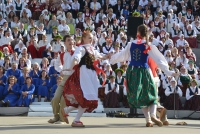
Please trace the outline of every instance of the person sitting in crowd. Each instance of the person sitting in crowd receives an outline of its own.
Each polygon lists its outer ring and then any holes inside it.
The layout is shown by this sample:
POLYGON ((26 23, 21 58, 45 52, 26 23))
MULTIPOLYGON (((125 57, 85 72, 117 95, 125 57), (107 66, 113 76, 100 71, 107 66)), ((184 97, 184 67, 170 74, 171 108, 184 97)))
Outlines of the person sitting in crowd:
POLYGON ((35 89, 35 87, 32 83, 32 79, 31 77, 27 77, 25 78, 25 82, 24 84, 21 88, 20 92, 21 94, 19 99, 17 105, 21 107, 29 107, 29 106, 31 103, 33 98, 33 94, 35 89))
POLYGON ((182 107, 181 100, 180 102, 180 97, 182 97, 182 93, 181 89, 177 86, 177 82, 174 77, 170 80, 170 85, 166 88, 165 93, 166 97, 167 96, 164 103, 164 107, 169 110, 173 110, 175 108, 176 110, 180 110, 182 107))
POLYGON ((12 107, 16 106, 19 98, 20 93, 20 89, 18 84, 17 83, 17 78, 14 76, 12 75, 8 77, 8 81, 6 85, 5 86, 5 87, 3 95, 4 96, 4 100, 3 100, 0 102, 3 107, 12 107))
POLYGON ((200 106, 200 89, 199 89, 197 81, 194 79, 190 82, 190 86, 187 88, 186 93, 186 101, 184 107, 185 110, 199 110, 200 106))
POLYGON ((105 94, 106 94, 104 102, 104 107, 107 108, 115 108, 119 107, 118 95, 119 91, 119 86, 116 82, 115 84, 115 76, 111 76, 113 75, 109 76, 110 83, 109 81, 109 83, 105 85, 105 94))

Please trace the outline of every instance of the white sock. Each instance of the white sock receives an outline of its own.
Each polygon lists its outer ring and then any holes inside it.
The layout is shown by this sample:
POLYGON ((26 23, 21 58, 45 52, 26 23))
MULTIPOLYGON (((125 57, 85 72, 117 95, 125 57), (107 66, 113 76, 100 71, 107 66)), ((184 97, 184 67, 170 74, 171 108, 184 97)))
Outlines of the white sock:
POLYGON ((87 108, 82 108, 80 105, 78 108, 78 112, 74 120, 75 121, 80 121, 81 116, 82 116, 86 109, 87 108))
POLYGON ((150 112, 150 116, 156 118, 158 117, 156 117, 157 105, 156 104, 152 104, 149 108, 150 112))
POLYGON ((64 110, 66 114, 68 114, 72 111, 77 109, 77 108, 70 106, 69 107, 65 107, 64 110))
POLYGON ((143 113, 145 117, 147 123, 150 122, 148 123, 152 123, 149 111, 149 108, 147 107, 143 108, 142 109, 143 113))

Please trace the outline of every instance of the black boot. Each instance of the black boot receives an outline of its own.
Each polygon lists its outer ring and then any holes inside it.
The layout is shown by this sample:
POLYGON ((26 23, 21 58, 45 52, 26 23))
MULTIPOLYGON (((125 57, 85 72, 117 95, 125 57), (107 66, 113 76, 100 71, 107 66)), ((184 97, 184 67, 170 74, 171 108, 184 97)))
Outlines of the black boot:
POLYGON ((2 100, 1 102, 0 100, 0 104, 2 107, 6 107, 6 103, 2 100))
POLYGON ((6 101, 6 107, 10 107, 10 101, 8 101, 10 100, 6 101))
POLYGON ((38 102, 41 102, 41 96, 38 96, 38 102))

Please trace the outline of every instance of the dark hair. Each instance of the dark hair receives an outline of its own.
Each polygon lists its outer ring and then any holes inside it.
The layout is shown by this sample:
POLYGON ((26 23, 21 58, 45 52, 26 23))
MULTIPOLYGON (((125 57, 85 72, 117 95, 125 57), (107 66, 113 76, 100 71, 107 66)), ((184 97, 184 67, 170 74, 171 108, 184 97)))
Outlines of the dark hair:
POLYGON ((5 74, 5 68, 2 66, 0 66, 0 68, 4 69, 3 70, 3 74, 5 74))
POLYGON ((137 31, 138 33, 139 31, 140 35, 142 38, 146 38, 147 46, 148 44, 148 28, 145 24, 141 24, 143 25, 138 26, 137 31))
POLYGON ((141 34, 139 35, 143 38, 148 36, 147 35, 148 29, 146 25, 142 24, 143 25, 138 26, 137 31, 141 34))
POLYGON ((28 79, 30 79, 32 84, 32 78, 30 77, 26 77, 25 83, 27 84, 26 81, 28 79))
POLYGON ((63 39, 64 43, 65 42, 67 38, 71 38, 73 36, 69 35, 65 35, 63 39))
POLYGON ((48 73, 44 70, 42 70, 40 74, 40 77, 38 78, 42 78, 42 73, 45 72, 47 73, 46 77, 44 78, 49 79, 48 73))

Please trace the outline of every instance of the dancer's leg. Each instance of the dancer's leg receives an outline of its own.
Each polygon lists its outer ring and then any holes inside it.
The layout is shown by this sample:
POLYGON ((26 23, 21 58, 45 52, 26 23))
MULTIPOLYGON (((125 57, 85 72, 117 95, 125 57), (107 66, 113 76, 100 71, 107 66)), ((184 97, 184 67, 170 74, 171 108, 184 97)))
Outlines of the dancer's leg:
POLYGON ((66 114, 69 114, 71 111, 76 110, 77 110, 77 108, 70 106, 69 107, 65 107, 64 110, 66 114))
POLYGON ((74 120, 74 121, 78 121, 79 122, 81 117, 85 111, 86 109, 87 108, 82 108, 80 105, 78 108, 78 112, 75 119, 74 120))
POLYGON ((78 108, 78 112, 71 126, 74 127, 84 127, 83 123, 80 121, 81 116, 82 116, 86 109, 87 108, 82 108, 80 105, 78 108))
POLYGON ((153 127, 153 124, 151 120, 149 109, 148 107, 144 107, 146 108, 142 108, 142 110, 146 120, 146 127, 153 127))
POLYGON ((152 104, 149 108, 151 119, 155 124, 161 127, 162 125, 163 127, 163 123, 159 120, 157 119, 156 115, 157 105, 156 104, 152 104))

